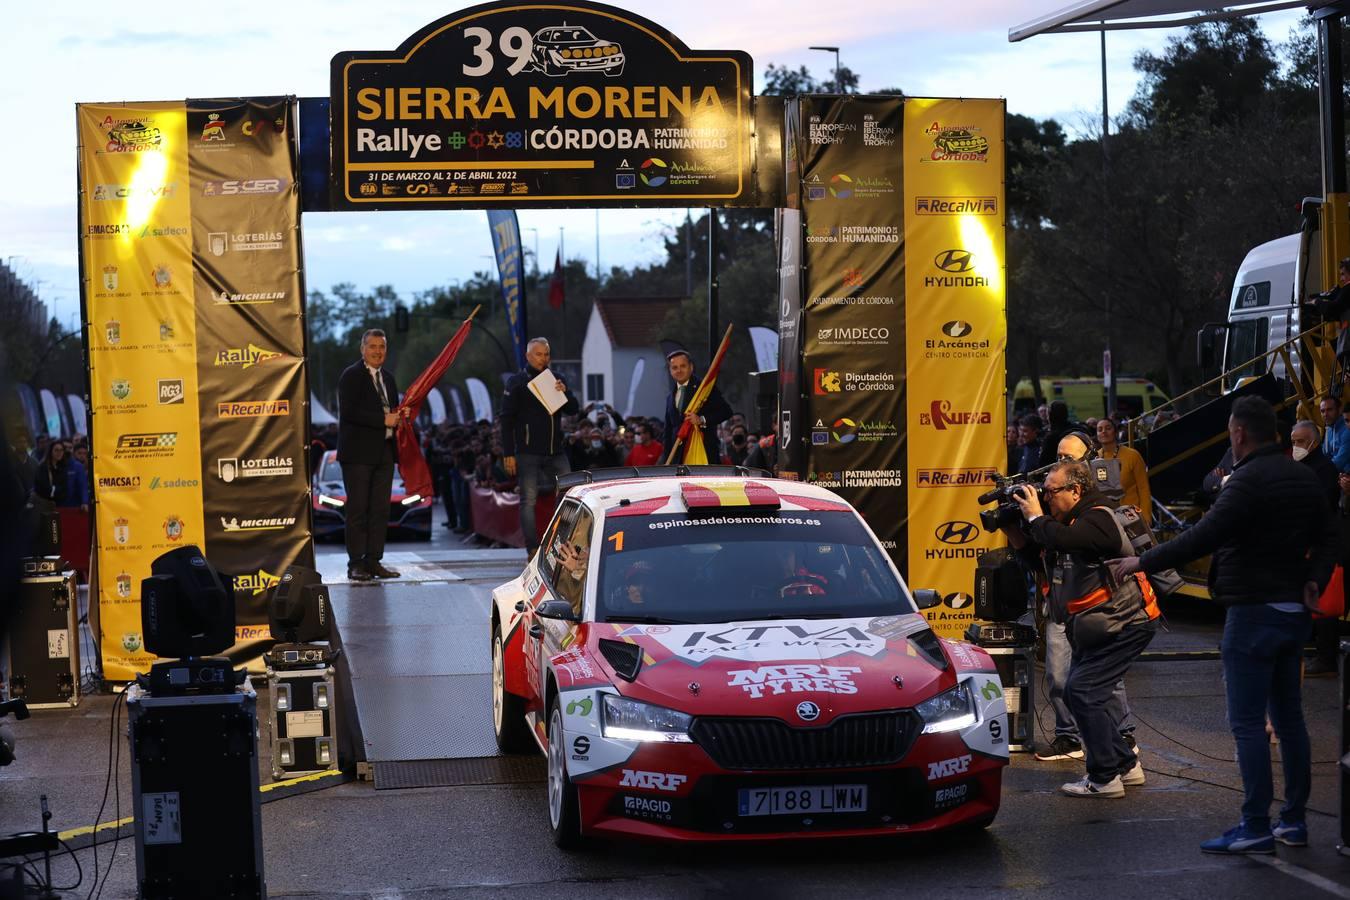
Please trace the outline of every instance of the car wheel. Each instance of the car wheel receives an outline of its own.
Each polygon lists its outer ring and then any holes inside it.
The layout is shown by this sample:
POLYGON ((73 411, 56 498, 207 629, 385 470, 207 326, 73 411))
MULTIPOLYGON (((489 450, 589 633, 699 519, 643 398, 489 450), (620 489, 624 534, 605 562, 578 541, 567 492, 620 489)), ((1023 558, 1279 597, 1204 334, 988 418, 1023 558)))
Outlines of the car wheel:
POLYGON ((525 753, 535 746, 524 718, 524 699, 505 690, 504 663, 504 647, 499 627, 494 627, 492 651, 492 708, 495 740, 499 748, 506 753, 525 753))
POLYGON ((568 779, 566 761, 567 750, 559 700, 555 697, 550 706, 548 731, 547 794, 550 825, 555 845, 561 849, 570 850, 579 848, 582 843, 579 821, 579 805, 577 789, 568 779))

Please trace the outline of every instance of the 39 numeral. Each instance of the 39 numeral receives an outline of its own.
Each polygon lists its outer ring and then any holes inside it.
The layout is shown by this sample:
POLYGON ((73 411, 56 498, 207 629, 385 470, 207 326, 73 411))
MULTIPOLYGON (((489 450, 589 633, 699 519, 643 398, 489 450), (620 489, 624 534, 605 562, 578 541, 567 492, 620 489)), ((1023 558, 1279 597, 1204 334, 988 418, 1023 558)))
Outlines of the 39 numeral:
MULTIPOLYGON (((497 46, 502 55, 512 60, 507 70, 510 75, 517 74, 532 62, 533 54, 532 36, 528 30, 514 25, 503 32, 497 42, 497 46)), ((490 74, 494 67, 495 60, 491 50, 493 43, 492 33, 485 28, 475 26, 464 29, 464 36, 475 43, 471 49, 476 62, 462 66, 463 74, 470 77, 481 77, 490 74)))

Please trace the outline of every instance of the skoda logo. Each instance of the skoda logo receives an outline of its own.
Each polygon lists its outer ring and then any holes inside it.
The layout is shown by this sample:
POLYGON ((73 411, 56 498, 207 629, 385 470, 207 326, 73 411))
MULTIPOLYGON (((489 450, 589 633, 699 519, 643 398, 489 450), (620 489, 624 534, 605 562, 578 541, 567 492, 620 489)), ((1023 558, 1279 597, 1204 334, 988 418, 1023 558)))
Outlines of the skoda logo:
POLYGON ((820 709, 817 704, 811 701, 802 701, 797 705, 796 710, 798 717, 804 721, 814 721, 820 716, 820 709))
POLYGON ((943 523, 935 531, 935 537, 940 541, 947 544, 960 545, 969 543, 977 539, 979 532, 978 526, 974 523, 956 520, 943 523))
POLYGON ((960 249, 948 249, 938 254, 934 259, 935 266, 945 272, 961 274, 973 270, 973 255, 968 251, 960 249))
POLYGON ((973 331, 973 327, 970 323, 959 320, 954 320, 944 324, 941 328, 942 333, 948 337, 957 339, 966 337, 973 331))

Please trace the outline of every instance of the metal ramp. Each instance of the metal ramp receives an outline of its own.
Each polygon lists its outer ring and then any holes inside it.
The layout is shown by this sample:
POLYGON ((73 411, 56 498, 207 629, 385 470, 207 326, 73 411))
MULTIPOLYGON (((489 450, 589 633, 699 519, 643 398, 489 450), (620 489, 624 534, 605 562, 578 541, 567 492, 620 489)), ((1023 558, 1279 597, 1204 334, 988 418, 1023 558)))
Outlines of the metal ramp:
POLYGON ((543 756, 504 756, 497 750, 492 731, 489 617, 491 588, 516 574, 523 563, 523 551, 505 551, 474 561, 456 553, 451 578, 436 578, 434 559, 425 559, 425 566, 404 566, 405 579, 367 584, 334 584, 330 588, 335 633, 333 643, 343 650, 337 665, 345 758, 364 762, 377 789, 523 782, 544 779, 543 756))

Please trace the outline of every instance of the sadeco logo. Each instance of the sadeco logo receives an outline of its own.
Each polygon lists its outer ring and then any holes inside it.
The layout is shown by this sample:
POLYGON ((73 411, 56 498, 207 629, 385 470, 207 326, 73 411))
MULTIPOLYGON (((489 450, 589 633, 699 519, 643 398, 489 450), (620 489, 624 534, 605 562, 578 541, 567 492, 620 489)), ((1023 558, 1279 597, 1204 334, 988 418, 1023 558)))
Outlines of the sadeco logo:
POLYGON ((659 187, 665 185, 668 179, 667 171, 668 167, 666 162, 658 158, 649 158, 641 162, 639 176, 644 184, 650 187, 659 187))
POLYGON ((979 535, 979 528, 975 523, 959 520, 954 520, 943 523, 936 528, 934 534, 937 539, 943 543, 951 545, 963 545, 975 541, 979 535))

